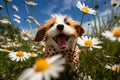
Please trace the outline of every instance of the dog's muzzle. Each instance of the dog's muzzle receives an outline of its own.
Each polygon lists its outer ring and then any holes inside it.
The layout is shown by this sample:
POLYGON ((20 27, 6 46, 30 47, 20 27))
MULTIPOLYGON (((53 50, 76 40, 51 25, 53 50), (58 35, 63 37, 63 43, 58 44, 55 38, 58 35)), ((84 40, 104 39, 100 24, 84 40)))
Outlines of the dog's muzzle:
POLYGON ((58 24, 57 26, 57 30, 62 31, 64 29, 64 25, 62 24, 58 24))

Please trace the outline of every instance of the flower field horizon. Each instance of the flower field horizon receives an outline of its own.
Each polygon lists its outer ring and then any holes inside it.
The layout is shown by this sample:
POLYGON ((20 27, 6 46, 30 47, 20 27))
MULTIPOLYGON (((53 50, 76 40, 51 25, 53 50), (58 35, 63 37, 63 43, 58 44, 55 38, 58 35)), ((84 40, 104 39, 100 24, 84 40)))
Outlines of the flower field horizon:
MULTIPOLYGON (((40 21, 35 11, 39 8, 36 6, 40 5, 40 0, 25 0, 19 1, 23 3, 18 5, 24 5, 24 8, 23 6, 21 7, 17 7, 18 4, 15 4, 15 0, 2 0, 2 6, 0 3, 0 80, 120 80, 120 0, 109 0, 109 3, 105 0, 102 3, 101 0, 95 0, 97 1, 91 0, 89 1, 89 5, 86 4, 88 2, 85 0, 70 0, 70 2, 66 1, 68 0, 63 0, 65 6, 61 6, 62 10, 58 10, 54 7, 56 7, 60 6, 55 4, 49 9, 53 8, 51 12, 48 12, 50 17, 53 13, 63 15, 67 15, 72 14, 71 18, 77 17, 78 21, 83 27, 85 31, 85 32, 82 36, 78 36, 76 45, 78 46, 78 49, 74 51, 79 54, 79 59, 78 63, 67 65, 66 64, 65 59, 66 58, 62 57, 62 54, 58 55, 55 55, 51 57, 45 57, 45 45, 44 40, 40 42, 35 42, 34 39, 37 32, 37 31, 43 23, 46 17, 47 16, 41 17, 40 21), (26 14, 27 18, 23 18, 24 14, 24 11, 22 15, 17 15, 22 12, 20 12, 21 8, 25 9, 26 14), (106 15, 101 17, 102 14, 100 13, 103 8, 102 7, 104 7, 104 12, 108 14, 106 15), (72 13, 72 8, 76 10, 72 13), (13 7, 11 11, 9 7, 13 7), (104 4, 104 6, 101 6, 101 4, 104 4), (78 16, 79 16, 80 19, 78 19, 78 16), (56 11, 60 11, 59 13, 56 11), (5 13, 5 15, 3 14, 1 13, 5 13), (79 15, 75 15, 75 14, 79 14, 79 15), (27 26, 27 28, 25 27, 23 26, 27 26), (62 11, 65 10, 66 8, 66 11, 62 11), (90 6, 91 3, 92 6, 90 6), (13 5, 8 5, 11 4, 13 5), (69 11, 68 13, 66 12, 69 11)), ((60 1, 54 0, 54 4, 55 3, 60 1)), ((44 9, 43 12, 45 11, 44 9)), ((47 12, 47 8, 46 11, 47 12)))

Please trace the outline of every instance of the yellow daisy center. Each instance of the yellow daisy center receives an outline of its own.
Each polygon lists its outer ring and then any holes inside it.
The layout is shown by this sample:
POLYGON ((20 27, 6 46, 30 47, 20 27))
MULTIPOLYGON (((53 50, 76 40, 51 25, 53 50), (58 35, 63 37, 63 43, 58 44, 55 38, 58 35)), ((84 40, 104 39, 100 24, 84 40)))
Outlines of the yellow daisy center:
POLYGON ((92 46, 93 42, 91 40, 87 40, 83 43, 88 46, 92 46))
POLYGON ((9 19, 5 18, 2 20, 7 22, 8 20, 9 19))
POLYGON ((88 7, 83 7, 82 10, 84 13, 89 13, 90 11, 88 7))
POLYGON ((3 49, 3 52, 9 52, 9 50, 5 49, 3 49))
POLYGON ((4 0, 4 2, 10 2, 12 0, 4 0))
POLYGON ((16 53, 16 56, 20 57, 24 56, 24 52, 20 51, 16 53))
POLYGON ((31 57, 35 57, 35 53, 31 53, 30 56, 31 57))
POLYGON ((120 70, 120 66, 112 66, 112 70, 115 71, 119 72, 120 70))
POLYGON ((113 35, 116 37, 120 37, 120 29, 117 29, 113 31, 113 35))
POLYGON ((38 59, 35 63, 35 67, 36 71, 43 71, 47 70, 50 66, 50 65, 46 59, 42 58, 43 59, 38 59))
POLYGON ((26 32, 23 33, 26 35, 28 35, 30 33, 26 31, 26 32))
POLYGON ((34 2, 30 1, 28 3, 30 6, 34 6, 36 4, 34 2))

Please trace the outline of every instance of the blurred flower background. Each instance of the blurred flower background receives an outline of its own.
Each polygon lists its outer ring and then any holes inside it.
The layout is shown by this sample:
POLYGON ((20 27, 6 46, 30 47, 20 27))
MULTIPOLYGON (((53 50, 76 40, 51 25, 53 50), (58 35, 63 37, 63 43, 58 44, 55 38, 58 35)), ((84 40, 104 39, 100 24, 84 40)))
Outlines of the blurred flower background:
POLYGON ((16 79, 22 80, 26 79, 31 80, 42 80, 43 78, 47 80, 54 78, 57 80, 56 78, 60 78, 62 80, 115 80, 119 80, 120 78, 120 0, 65 0, 13 0, 0 0, 0 80, 18 80, 16 79), (42 24, 54 14, 60 14, 58 13, 69 16, 75 20, 81 23, 85 30, 85 32, 83 36, 79 36, 78 39, 77 43, 78 49, 80 51, 75 51, 80 54, 78 63, 80 67, 76 67, 76 64, 72 64, 69 66, 64 71, 64 65, 62 64, 65 64, 64 58, 61 58, 61 55, 57 55, 50 58, 44 58, 44 51, 45 47, 44 42, 34 42, 34 37, 36 32, 42 24), (39 67, 36 69, 44 69, 45 67, 45 71, 43 71, 39 70, 39 72, 35 71, 36 67, 35 66, 39 67), (63 72, 63 76, 59 76, 61 72, 63 72), (43 65, 42 66, 38 64, 38 63, 42 63, 43 65), (39 59, 41 60, 36 63, 39 59), (55 72, 56 74, 52 73, 55 72), (28 75, 26 74, 29 73, 28 75))

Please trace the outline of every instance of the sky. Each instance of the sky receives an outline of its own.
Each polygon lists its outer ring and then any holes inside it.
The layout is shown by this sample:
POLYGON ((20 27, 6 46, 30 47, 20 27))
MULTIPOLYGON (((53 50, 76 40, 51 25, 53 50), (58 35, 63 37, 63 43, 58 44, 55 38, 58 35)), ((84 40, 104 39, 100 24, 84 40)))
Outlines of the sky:
MULTIPOLYGON (((29 31, 30 25, 26 20, 27 19, 29 19, 28 15, 33 16, 37 19, 40 24, 41 25, 45 23, 45 21, 51 17, 51 15, 56 14, 61 14, 70 16, 72 19, 80 22, 82 16, 82 12, 76 7, 76 4, 79 0, 32 0, 34 2, 38 4, 38 5, 31 7, 29 5, 26 5, 24 4, 24 0, 12 0, 11 2, 7 3, 8 7, 8 9, 10 16, 12 20, 14 19, 14 16, 13 15, 15 14, 21 17, 20 20, 22 22, 18 23, 15 23, 17 22, 12 21, 13 24, 23 29, 28 29, 29 31), (15 5, 17 6, 19 10, 18 12, 12 9, 12 6, 15 5), (29 14, 27 13, 26 6, 27 6, 27 7, 29 14)), ((98 13, 100 17, 103 17, 109 13, 111 6, 111 0, 80 0, 83 3, 90 8, 93 8, 93 6, 98 5, 99 5, 99 9, 97 11, 97 15, 98 13), (107 3, 107 7, 104 6, 105 2, 107 3)), ((93 21, 93 15, 89 14, 86 14, 83 20, 83 25, 87 26, 86 23, 86 22, 91 21, 93 21)), ((3 8, 4 9, 0 10, 0 14, 4 17, 8 17, 7 14, 4 2, 2 1, 4 0, 0 0, 0 5, 4 6, 3 7, 3 8)), ((32 28, 40 27, 38 25, 32 24, 32 28)), ((26 1, 30 1, 31 0, 26 0, 26 1)))

